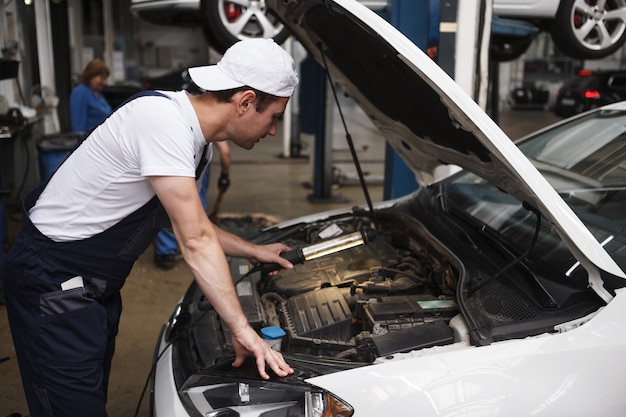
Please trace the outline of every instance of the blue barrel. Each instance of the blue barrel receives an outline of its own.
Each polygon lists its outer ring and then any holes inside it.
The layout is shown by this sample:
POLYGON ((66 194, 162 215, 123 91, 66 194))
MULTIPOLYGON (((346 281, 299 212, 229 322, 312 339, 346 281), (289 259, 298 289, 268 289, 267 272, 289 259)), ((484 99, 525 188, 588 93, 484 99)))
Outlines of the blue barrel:
POLYGON ((39 171, 40 175, 40 180, 43 182, 47 180, 61 163, 69 152, 74 146, 82 133, 63 133, 61 134, 47 135, 41 138, 37 143, 39 171))

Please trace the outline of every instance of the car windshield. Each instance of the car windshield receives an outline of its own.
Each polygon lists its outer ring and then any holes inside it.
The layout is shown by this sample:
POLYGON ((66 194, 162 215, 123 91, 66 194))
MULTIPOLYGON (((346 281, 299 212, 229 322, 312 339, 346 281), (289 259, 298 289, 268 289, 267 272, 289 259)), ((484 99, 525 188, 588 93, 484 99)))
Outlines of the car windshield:
MULTIPOLYGON (((626 195, 626 112, 606 110, 592 113, 570 122, 545 131, 520 143, 519 147, 581 219, 622 269, 626 269, 625 225, 626 195)), ((518 254, 523 253, 531 247, 538 218, 517 200, 486 181, 470 173, 465 173, 455 178, 447 187, 447 204, 465 219, 483 225, 483 230, 487 231, 512 251, 518 254)), ((543 266, 548 276, 561 277, 582 286, 588 282, 585 273, 547 222, 543 221, 538 237, 530 256, 535 267, 543 266)))

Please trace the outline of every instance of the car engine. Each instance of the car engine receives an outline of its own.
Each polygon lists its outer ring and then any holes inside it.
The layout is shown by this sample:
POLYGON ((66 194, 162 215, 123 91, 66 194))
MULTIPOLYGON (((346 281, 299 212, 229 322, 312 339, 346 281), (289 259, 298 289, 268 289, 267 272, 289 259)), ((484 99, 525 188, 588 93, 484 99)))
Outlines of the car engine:
MULTIPOLYGON (((237 290, 249 320, 254 327, 276 326, 284 330, 285 336, 280 349, 285 353, 347 361, 372 362, 378 357, 416 349, 454 343, 453 333, 447 322, 460 312, 454 297, 458 274, 446 260, 440 248, 426 245, 418 227, 407 227, 412 218, 406 217, 403 222, 391 217, 383 221, 384 227, 378 229, 375 238, 371 242, 305 262, 275 275, 252 274, 237 283, 237 290)), ((332 223, 325 222, 298 227, 281 241, 294 248, 317 243, 329 228, 340 230, 343 234, 361 230, 369 225, 355 219, 344 221, 335 219, 332 223)), ((246 268, 246 261, 234 259, 230 263, 233 275, 246 268)))

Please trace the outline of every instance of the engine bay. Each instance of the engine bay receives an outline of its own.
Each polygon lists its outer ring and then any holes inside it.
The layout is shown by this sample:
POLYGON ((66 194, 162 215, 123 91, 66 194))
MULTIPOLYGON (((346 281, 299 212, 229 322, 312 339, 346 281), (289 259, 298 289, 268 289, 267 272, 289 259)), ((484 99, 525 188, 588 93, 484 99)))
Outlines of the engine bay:
MULTIPOLYGON (((280 346, 283 353, 303 355, 347 361, 372 362, 378 357, 428 347, 453 343, 455 338, 447 322, 460 311, 454 298, 458 275, 440 253, 427 246, 414 230, 407 229, 407 224, 392 222, 386 224, 371 242, 347 249, 296 265, 293 270, 284 270, 273 276, 259 273, 251 274, 237 283, 237 291, 252 327, 277 326, 286 333, 280 346)), ((300 227, 282 241, 293 248, 314 244, 322 240, 330 228, 344 234, 360 230, 370 225, 353 219, 349 221, 323 222, 300 227)), ((232 273, 245 269, 245 260, 232 259, 231 266, 232 273)))
MULTIPOLYGON (((307 260, 291 269, 272 274, 259 270, 246 259, 229 258, 230 269, 241 305, 251 326, 263 337, 269 329, 280 332, 269 341, 276 349, 293 358, 336 366, 357 366, 389 358, 396 354, 460 343, 482 346, 498 341, 560 331, 558 325, 583 318, 598 310, 602 303, 592 290, 561 284, 537 274, 531 274, 524 262, 512 263, 491 240, 483 239, 479 232, 458 240, 459 234, 446 234, 448 225, 432 223, 428 228, 418 221, 411 203, 377 211, 375 223, 363 212, 346 214, 312 222, 266 229, 258 233, 256 243, 282 242, 293 249, 324 245, 327 241, 374 228, 376 237, 362 244, 307 260), (485 285, 471 286, 475 280, 485 285)), ((192 284, 184 300, 171 340, 190 330, 190 338, 180 338, 181 357, 194 357, 187 371, 215 365, 232 351, 230 331, 196 286, 192 284)))

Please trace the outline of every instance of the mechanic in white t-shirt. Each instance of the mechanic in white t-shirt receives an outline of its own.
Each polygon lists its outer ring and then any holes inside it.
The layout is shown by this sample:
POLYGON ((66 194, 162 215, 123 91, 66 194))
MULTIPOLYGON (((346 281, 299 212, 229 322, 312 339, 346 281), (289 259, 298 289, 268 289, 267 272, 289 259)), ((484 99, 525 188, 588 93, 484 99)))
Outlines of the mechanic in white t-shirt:
POLYGON ((94 130, 69 156, 47 182, 25 198, 23 227, 6 258, 3 274, 8 316, 31 416, 106 416, 105 404, 108 379, 121 307, 120 290, 136 259, 148 246, 160 228, 171 224, 183 255, 199 287, 230 329, 236 356, 232 366, 240 366, 247 355, 255 356, 260 377, 267 379, 266 364, 279 377, 293 372, 280 353, 272 350, 249 325, 240 305, 225 256, 242 257, 255 262, 274 262, 288 269, 294 267, 278 254, 291 249, 282 244, 256 245, 213 226, 206 215, 199 198, 197 182, 211 155, 211 143, 228 141, 249 150, 263 137, 276 134, 276 126, 298 81, 293 59, 272 40, 255 39, 238 42, 229 49, 217 65, 191 68, 189 74, 193 82, 206 92, 192 96, 184 92, 148 92, 131 99, 94 130))

